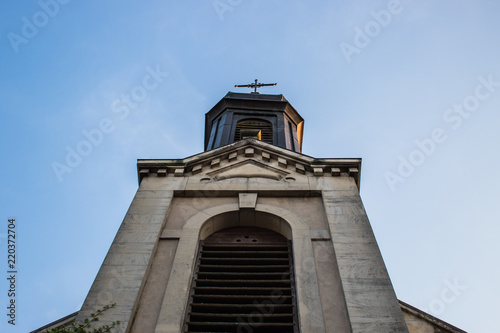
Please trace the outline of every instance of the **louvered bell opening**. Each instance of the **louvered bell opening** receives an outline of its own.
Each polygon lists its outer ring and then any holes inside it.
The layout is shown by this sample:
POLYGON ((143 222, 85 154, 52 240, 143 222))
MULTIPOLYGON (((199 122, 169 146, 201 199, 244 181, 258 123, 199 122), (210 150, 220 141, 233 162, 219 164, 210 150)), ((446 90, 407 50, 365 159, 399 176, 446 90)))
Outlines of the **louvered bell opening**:
MULTIPOLYGON (((197 261, 197 269, 194 279, 191 294, 190 305, 184 332, 298 332, 296 316, 295 297, 290 245, 285 238, 279 235, 279 242, 272 244, 265 244, 259 243, 259 237, 248 237, 248 242, 240 242, 247 235, 243 235, 238 244, 234 240, 222 243, 220 238, 213 242, 208 239, 200 244, 200 251, 197 261)), ((240 228, 245 231, 258 228, 240 228)))
POLYGON ((268 121, 255 119, 247 119, 239 121, 236 125, 234 140, 235 142, 251 137, 263 141, 267 143, 273 144, 272 124, 268 121))

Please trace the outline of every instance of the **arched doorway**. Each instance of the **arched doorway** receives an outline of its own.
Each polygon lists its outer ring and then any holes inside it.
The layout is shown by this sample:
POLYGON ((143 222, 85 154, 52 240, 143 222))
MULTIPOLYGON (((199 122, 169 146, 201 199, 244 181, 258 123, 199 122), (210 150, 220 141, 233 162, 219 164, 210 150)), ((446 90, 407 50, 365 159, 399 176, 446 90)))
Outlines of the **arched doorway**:
POLYGON ((291 242, 279 233, 267 229, 252 227, 235 227, 221 230, 212 234, 200 243, 192 285, 184 332, 298 332, 291 242))

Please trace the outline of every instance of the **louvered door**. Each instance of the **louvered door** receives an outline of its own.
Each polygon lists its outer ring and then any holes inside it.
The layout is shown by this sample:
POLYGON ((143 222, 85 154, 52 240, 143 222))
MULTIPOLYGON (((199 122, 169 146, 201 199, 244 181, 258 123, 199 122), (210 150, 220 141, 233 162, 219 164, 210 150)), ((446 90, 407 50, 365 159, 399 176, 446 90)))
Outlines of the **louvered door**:
POLYGON ((291 247, 286 238, 274 232, 256 228, 232 228, 213 235, 200 244, 200 250, 197 261, 197 268, 192 285, 192 290, 185 328, 185 332, 298 332, 296 317, 295 296, 293 278, 291 247))

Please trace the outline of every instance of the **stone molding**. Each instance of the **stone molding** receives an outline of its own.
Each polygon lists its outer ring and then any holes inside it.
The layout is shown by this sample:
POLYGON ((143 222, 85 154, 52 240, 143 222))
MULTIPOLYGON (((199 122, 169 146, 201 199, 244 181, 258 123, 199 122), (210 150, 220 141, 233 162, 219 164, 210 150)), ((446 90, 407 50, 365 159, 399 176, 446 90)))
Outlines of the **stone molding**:
POLYGON ((353 177, 359 189, 360 183, 361 158, 347 159, 328 159, 314 158, 269 144, 261 141, 249 138, 235 143, 183 159, 176 159, 138 160, 137 164, 139 184, 144 177, 177 176, 190 177, 201 173, 209 175, 219 173, 220 169, 232 168, 246 161, 252 161, 257 165, 263 165, 270 169, 279 170, 286 173, 317 177, 353 177))

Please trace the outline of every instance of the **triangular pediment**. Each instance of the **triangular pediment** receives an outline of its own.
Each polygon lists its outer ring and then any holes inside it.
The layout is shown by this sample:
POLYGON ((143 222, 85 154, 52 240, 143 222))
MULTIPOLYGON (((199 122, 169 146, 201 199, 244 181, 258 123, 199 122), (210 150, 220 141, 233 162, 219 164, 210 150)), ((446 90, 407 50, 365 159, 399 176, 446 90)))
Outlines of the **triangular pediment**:
POLYGON ((203 162, 208 159, 212 159, 221 156, 225 157, 237 152, 239 156, 248 149, 254 149, 254 155, 243 154, 248 157, 256 157, 253 159, 257 160, 256 156, 264 152, 276 158, 280 157, 287 160, 294 160, 307 165, 312 163, 315 159, 309 156, 276 146, 256 139, 249 138, 222 147, 198 154, 184 159, 188 164, 203 162))
POLYGON ((276 180, 280 180, 290 173, 262 163, 257 161, 253 159, 248 159, 243 161, 235 163, 211 172, 207 173, 210 177, 216 180, 221 180, 233 178, 264 178, 276 180))

